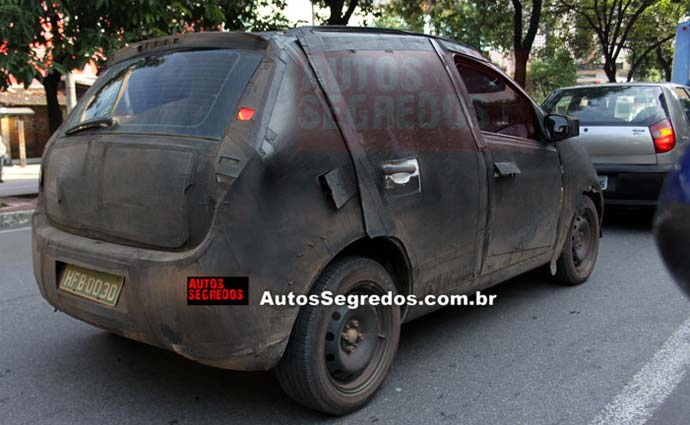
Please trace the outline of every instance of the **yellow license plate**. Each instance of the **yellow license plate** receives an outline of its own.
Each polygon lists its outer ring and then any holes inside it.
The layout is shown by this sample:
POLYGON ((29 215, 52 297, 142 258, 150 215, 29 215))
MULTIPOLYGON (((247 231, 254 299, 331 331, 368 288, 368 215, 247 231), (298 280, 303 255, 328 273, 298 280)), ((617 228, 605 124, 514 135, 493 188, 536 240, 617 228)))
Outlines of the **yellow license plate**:
POLYGON ((66 265, 60 280, 59 287, 62 291, 68 292, 85 298, 98 303, 113 307, 117 304, 124 282, 124 277, 93 270, 73 265, 66 265))

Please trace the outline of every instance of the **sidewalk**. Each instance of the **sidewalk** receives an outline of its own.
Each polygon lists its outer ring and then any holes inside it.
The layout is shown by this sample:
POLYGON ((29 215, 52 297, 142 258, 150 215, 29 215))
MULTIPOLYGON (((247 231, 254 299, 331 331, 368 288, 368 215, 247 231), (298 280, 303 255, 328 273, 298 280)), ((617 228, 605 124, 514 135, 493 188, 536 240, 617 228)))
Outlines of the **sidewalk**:
POLYGON ((26 225, 30 223, 31 217, 36 204, 36 197, 34 196, 38 191, 38 182, 40 171, 40 164, 30 164, 25 167, 21 167, 17 165, 3 167, 3 179, 6 183, 0 183, 0 228, 26 225))
POLYGON ((40 171, 40 164, 29 164, 24 167, 16 165, 3 167, 3 179, 6 183, 0 183, 0 198, 11 196, 34 194, 38 193, 38 182, 40 171))
POLYGON ((10 197, 0 198, 0 229, 8 227, 24 226, 29 224, 31 221, 31 217, 35 208, 37 200, 36 196, 26 196, 22 197, 10 197))

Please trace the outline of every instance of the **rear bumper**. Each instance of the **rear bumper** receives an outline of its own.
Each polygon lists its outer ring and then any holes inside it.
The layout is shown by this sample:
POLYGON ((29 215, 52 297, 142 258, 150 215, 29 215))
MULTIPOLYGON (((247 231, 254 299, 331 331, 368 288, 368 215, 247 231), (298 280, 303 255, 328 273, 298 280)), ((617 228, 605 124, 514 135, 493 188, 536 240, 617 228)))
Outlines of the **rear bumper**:
POLYGON ((291 313, 285 309, 257 305, 263 285, 250 279, 249 306, 187 306, 186 301, 186 276, 221 275, 232 275, 228 269, 218 270, 214 258, 225 258, 225 264, 230 263, 223 243, 211 234, 194 250, 183 252, 165 252, 118 245, 87 238, 65 232, 51 225, 40 208, 34 215, 32 233, 34 272, 42 296, 56 308, 78 319, 129 338, 170 350, 195 361, 209 365, 234 370, 265 370, 274 366, 283 354, 291 329, 291 313), (117 304, 113 309, 67 293, 57 289, 61 263, 73 264, 125 277, 125 283, 117 304))
POLYGON ((608 187, 603 193, 606 204, 611 205, 636 206, 656 206, 665 177, 671 169, 673 165, 641 164, 593 164, 598 175, 608 177, 608 187))

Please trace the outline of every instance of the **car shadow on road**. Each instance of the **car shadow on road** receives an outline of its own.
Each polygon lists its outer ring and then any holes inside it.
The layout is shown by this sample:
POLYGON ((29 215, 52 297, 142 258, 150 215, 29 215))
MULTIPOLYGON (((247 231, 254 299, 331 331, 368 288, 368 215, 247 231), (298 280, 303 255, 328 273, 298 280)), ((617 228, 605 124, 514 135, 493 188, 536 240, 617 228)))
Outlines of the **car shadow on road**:
POLYGON ((655 210, 652 208, 628 208, 605 206, 603 227, 604 233, 607 230, 627 230, 645 232, 651 232, 655 210))
POLYGON ((176 424, 191 423, 233 423, 244 420, 252 422, 289 423, 296 419, 302 423, 322 421, 324 417, 294 404, 282 391, 271 372, 237 372, 205 366, 186 359, 174 353, 104 332, 100 332, 89 339, 95 349, 117 354, 117 367, 121 373, 110 371, 117 379, 123 377, 122 385, 128 388, 128 398, 139 399, 149 399, 155 402, 156 397, 175 406, 162 423, 176 424), (133 381, 136 385, 126 385, 133 381))
MULTIPOLYGON (((363 421, 372 423, 375 414, 385 410, 390 398, 406 396, 397 392, 414 386, 407 375, 412 371, 439 372, 455 368, 463 374, 463 361, 480 358, 489 364, 493 362, 482 349, 460 347, 457 341, 470 340, 487 329, 504 327, 506 318, 538 322, 539 318, 524 308, 537 300, 562 296, 560 292, 579 288, 564 288, 552 282, 544 271, 538 270, 524 274, 497 286, 483 291, 484 295, 497 295, 500 302, 492 307, 446 307, 404 325, 398 354, 386 386, 369 408, 343 419, 332 418, 299 406, 285 395, 271 372, 235 372, 204 366, 185 359, 173 353, 103 332, 90 332, 83 342, 83 350, 92 352, 95 357, 115 358, 114 370, 102 371, 91 368, 92 378, 95 383, 127 388, 127 400, 149 400, 152 405, 174 405, 173 409, 163 409, 168 417, 161 418, 163 423, 175 424, 194 423, 222 423, 240 421, 255 423, 307 423, 363 421), (432 364, 427 360, 435 355, 437 360, 432 364)), ((649 210, 626 210, 608 209, 604 227, 604 238, 607 231, 650 233, 653 213, 649 210)), ((471 390, 458 387, 456 391, 468 391, 467 401, 474 396, 471 390)))
MULTIPOLYGON (((464 348, 458 341, 468 341, 492 329, 504 328, 506 318, 538 324, 541 318, 530 312, 529 306, 542 300, 562 297, 562 291, 579 291, 579 288, 564 288, 552 282, 544 271, 532 271, 482 292, 486 295, 497 295, 500 302, 492 307, 446 307, 404 325, 398 354, 387 383, 370 407, 343 419, 331 418, 299 406, 285 395, 271 372, 235 372, 204 366, 185 359, 173 353, 103 332, 91 332, 83 339, 82 350, 91 352, 94 357, 116 359, 113 368, 101 371, 98 367, 90 369, 92 384, 127 388, 126 399, 136 403, 140 400, 147 400, 167 415, 162 422, 171 424, 200 423, 208 424, 241 421, 256 423, 294 423, 349 422, 353 420, 371 422, 374 415, 386 410, 391 399, 406 396, 405 388, 415 387, 408 373, 444 373, 454 368, 460 375, 467 372, 462 363, 474 359, 490 365, 495 361, 484 351, 475 347, 464 348), (167 405, 175 406, 169 410, 158 407, 167 405), (434 363, 428 360, 435 357, 434 363)), ((608 232, 649 234, 654 213, 649 210, 630 210, 608 209, 604 226, 604 238, 608 232)), ((458 387, 456 391, 468 391, 462 397, 471 400, 475 395, 472 390, 458 387)))
MULTIPOLYGON (((130 400, 150 400, 151 405, 175 405, 174 409, 165 410, 168 415, 162 423, 176 424, 191 423, 221 423, 240 421, 255 423, 316 423, 340 421, 299 406, 285 395, 271 372, 237 372, 218 369, 198 364, 167 351, 103 332, 96 332, 85 338, 81 349, 93 352, 95 357, 115 359, 114 369, 101 372, 91 369, 92 379, 117 388, 127 388, 126 398, 130 400)), ((518 307, 515 303, 503 302, 497 307, 447 307, 418 319, 403 326, 399 351, 390 377, 382 392, 394 395, 398 387, 408 384, 404 371, 426 367, 419 357, 441 352, 455 355, 457 338, 463 338, 463 332, 474 332, 488 322, 500 322, 503 315, 518 307)), ((532 299, 556 294, 560 290, 539 273, 529 273, 483 292, 497 295, 502 299, 532 299)), ((356 416, 370 423, 372 413, 381 410, 372 406, 371 410, 361 412, 356 416)), ((455 367, 452 361, 447 367, 455 367)))

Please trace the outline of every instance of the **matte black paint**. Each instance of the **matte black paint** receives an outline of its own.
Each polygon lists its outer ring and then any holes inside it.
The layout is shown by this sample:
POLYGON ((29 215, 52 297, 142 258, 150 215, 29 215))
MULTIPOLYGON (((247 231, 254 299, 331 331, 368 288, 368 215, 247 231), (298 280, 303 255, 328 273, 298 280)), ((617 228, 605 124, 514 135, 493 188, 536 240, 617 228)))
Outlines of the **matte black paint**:
MULTIPOLYGON (((115 138, 92 131, 50 141, 44 154, 45 174, 33 223, 34 270, 42 294, 52 305, 75 317, 111 331, 176 352, 195 361, 227 369, 256 370, 272 368, 281 358, 298 311, 295 307, 257 306, 263 291, 307 293, 325 265, 342 253, 370 255, 390 269, 402 293, 460 293, 492 285, 557 258, 579 200, 585 192, 602 208, 597 178, 584 150, 572 138, 552 145, 544 140, 530 142, 529 152, 491 149, 502 141, 479 131, 451 55, 458 54, 469 60, 485 61, 477 52, 449 41, 398 31, 305 28, 285 33, 244 34, 212 33, 182 35, 136 44, 115 55, 114 62, 151 52, 192 48, 253 48, 265 50, 265 57, 237 105, 256 109, 253 121, 231 121, 220 144, 168 137, 136 136, 115 138), (370 133, 333 108, 337 93, 323 89, 329 67, 309 62, 324 54, 389 56, 399 62, 413 54, 423 65, 429 88, 459 114, 456 127, 424 129, 387 128, 370 133), (58 261, 126 276, 120 303, 112 309, 65 294, 57 290, 58 261), (186 277, 208 275, 249 277, 250 306, 186 306, 186 277), (382 163, 414 157, 419 162, 421 191, 388 192, 384 186, 382 163), (522 173, 502 182, 494 178, 494 162, 513 161, 522 173), (127 164, 153 165, 168 178, 155 180, 143 170, 130 169, 127 164), (304 124, 316 116, 321 121, 316 129, 304 124), (122 178, 108 173, 114 166, 121 170, 122 178), (378 149, 360 149, 369 142, 378 149), (56 208, 66 202, 69 209, 56 208)), ((431 309, 418 307, 405 312, 408 321, 431 309)), ((534 105, 541 120, 544 114, 534 105)))

